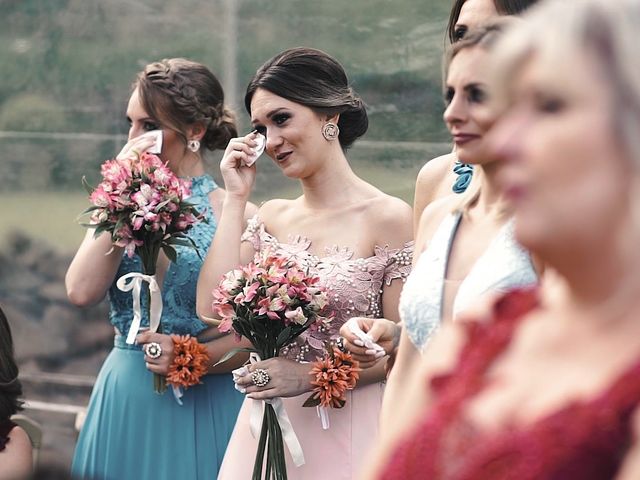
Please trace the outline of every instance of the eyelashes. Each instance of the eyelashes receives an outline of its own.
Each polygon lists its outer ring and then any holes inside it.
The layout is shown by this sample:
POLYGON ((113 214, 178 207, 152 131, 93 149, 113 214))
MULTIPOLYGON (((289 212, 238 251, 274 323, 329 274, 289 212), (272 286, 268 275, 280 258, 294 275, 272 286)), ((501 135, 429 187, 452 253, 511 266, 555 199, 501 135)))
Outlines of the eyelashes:
POLYGON ((278 113, 272 117, 273 121, 276 125, 281 126, 290 118, 290 115, 286 113, 278 113))
MULTIPOLYGON (((485 90, 477 86, 471 86, 464 89, 467 96, 467 100, 471 103, 475 103, 480 104, 484 103, 487 99, 487 94, 485 90)), ((449 106, 453 100, 455 96, 456 92, 454 88, 448 87, 444 93, 444 97, 445 105, 449 106)))
POLYGON ((463 39, 465 36, 468 30, 466 26, 459 26, 454 29, 453 38, 454 43, 463 39))
MULTIPOLYGON (((143 121, 142 126, 143 130, 148 131, 156 130, 161 129, 161 126, 157 123, 149 121, 143 121)), ((129 128, 133 125, 133 121, 130 117, 126 116, 126 122, 129 128)))
MULTIPOLYGON (((271 121, 277 126, 280 127, 284 126, 287 122, 292 116, 291 114, 287 113, 277 113, 271 117, 271 121)), ((253 127, 255 131, 267 137, 267 130, 266 126, 257 124, 253 127)))

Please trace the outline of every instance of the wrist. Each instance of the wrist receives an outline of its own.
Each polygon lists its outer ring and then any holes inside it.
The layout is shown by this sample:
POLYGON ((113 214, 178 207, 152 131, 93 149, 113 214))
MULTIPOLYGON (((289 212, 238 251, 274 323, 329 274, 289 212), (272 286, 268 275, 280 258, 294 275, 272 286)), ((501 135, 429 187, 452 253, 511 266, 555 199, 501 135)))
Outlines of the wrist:
POLYGON ((313 390, 314 386, 311 382, 312 382, 313 378, 311 374, 314 364, 312 361, 307 363, 300 363, 300 388, 301 394, 309 393, 313 390))
POLYGON ((237 209, 242 211, 243 213, 249 198, 250 192, 245 194, 241 193, 234 193, 227 191, 225 195, 224 208, 227 209, 237 209))

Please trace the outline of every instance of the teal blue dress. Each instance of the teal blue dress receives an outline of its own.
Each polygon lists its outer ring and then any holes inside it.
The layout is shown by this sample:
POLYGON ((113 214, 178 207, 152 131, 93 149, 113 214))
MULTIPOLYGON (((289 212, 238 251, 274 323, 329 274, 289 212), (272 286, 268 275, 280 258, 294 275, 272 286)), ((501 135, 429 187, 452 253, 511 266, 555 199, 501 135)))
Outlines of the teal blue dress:
MULTIPOLYGON (((140 347, 127 345, 122 336, 116 335, 113 348, 101 369, 92 393, 85 422, 78 439, 72 466, 73 478, 110 480, 133 479, 215 479, 236 421, 244 396, 236 391, 230 374, 203 376, 202 384, 187 389, 182 399, 183 405, 177 403, 170 388, 163 396, 153 391, 152 373, 147 370, 140 347)), ((197 318, 195 308, 197 279, 202 262, 193 248, 178 247, 177 263, 169 265, 162 288, 163 308, 161 322, 165 333, 199 335, 207 326, 197 318)), ((193 178, 191 201, 204 213, 209 223, 198 223, 188 232, 204 258, 216 229, 216 224, 207 195, 217 187, 210 175, 193 178)), ((126 337, 133 316, 131 293, 118 290, 114 283, 109 292, 111 323, 126 337)), ((139 259, 124 256, 116 278, 133 271, 142 271, 139 259)), ((148 326, 148 318, 143 318, 143 326, 148 326)))

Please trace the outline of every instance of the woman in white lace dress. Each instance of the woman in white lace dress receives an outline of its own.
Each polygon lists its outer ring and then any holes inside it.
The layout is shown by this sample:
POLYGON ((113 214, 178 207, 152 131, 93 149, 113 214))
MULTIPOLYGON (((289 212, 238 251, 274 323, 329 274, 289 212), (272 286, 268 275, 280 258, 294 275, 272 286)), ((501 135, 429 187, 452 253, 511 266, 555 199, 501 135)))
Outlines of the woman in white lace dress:
MULTIPOLYGON (((453 320, 484 296, 537 281, 538 274, 530 256, 514 240, 511 212, 495 181, 496 165, 495 159, 487 155, 484 137, 495 118, 487 106, 486 89, 488 49, 504 27, 505 20, 470 33, 464 40, 454 44, 448 54, 445 93, 446 107, 444 119, 453 137, 459 158, 481 172, 477 189, 462 196, 445 197, 430 204, 424 212, 417 234, 414 268, 402 293, 399 310, 405 327, 401 329, 394 323, 382 320, 359 319, 360 326, 390 354, 397 349, 397 358, 390 373, 382 413, 382 428, 393 425, 394 413, 402 409, 408 379, 419 364, 420 354, 439 325, 453 320), (394 345, 393 338, 399 338, 399 345, 394 345)), ((371 354, 347 328, 341 330, 347 341, 347 346, 363 362, 371 361, 371 354)))

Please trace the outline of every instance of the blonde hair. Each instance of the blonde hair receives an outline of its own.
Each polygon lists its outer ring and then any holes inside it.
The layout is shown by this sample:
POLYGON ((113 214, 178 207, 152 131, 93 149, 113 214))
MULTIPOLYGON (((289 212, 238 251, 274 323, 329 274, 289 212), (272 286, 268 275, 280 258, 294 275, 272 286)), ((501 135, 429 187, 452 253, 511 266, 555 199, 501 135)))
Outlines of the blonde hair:
POLYGON ((509 31, 499 40, 493 56, 493 98, 504 105, 508 104, 513 94, 510 88, 511 79, 534 54, 546 70, 551 76, 573 56, 586 53, 593 59, 610 87, 612 129, 628 155, 633 159, 635 168, 640 168, 640 76, 640 57, 637 34, 640 23, 640 0, 550 0, 534 7, 523 17, 525 21, 516 28, 509 31))

